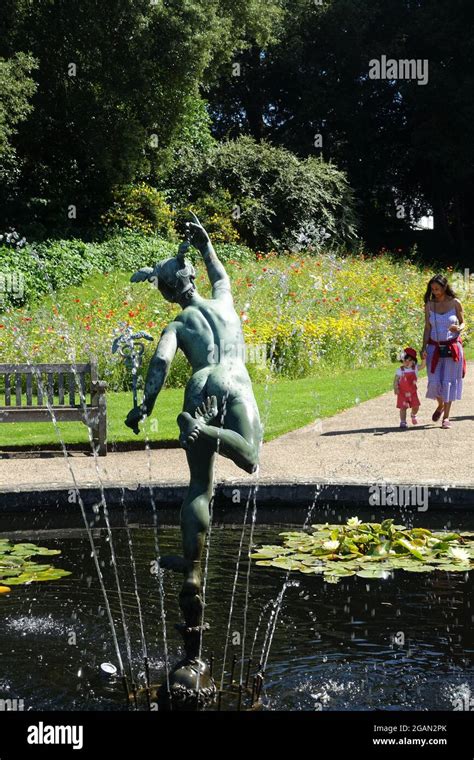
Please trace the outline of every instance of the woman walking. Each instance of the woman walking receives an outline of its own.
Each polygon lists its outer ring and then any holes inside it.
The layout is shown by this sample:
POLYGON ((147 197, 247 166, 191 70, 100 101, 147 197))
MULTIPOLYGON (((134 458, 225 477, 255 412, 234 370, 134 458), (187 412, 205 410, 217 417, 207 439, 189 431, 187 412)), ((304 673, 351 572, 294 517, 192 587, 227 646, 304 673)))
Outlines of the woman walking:
POLYGON ((461 332, 465 328, 462 304, 456 296, 445 277, 438 274, 429 280, 425 296, 425 326, 423 340, 422 356, 426 359, 428 378, 427 398, 437 399, 438 405, 431 419, 435 422, 443 415, 442 428, 451 428, 449 416, 452 402, 462 398, 463 377, 466 371, 466 363, 461 338, 461 332))

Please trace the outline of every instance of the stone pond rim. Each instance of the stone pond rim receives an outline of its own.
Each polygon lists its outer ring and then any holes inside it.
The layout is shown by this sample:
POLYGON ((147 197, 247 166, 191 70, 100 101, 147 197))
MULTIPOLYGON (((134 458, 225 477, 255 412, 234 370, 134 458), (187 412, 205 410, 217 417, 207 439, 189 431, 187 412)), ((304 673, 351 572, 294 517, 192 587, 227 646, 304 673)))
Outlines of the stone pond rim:
MULTIPOLYGON (((293 510, 311 507, 317 493, 314 515, 318 513, 318 504, 324 506, 371 510, 382 509, 369 501, 374 482, 358 482, 343 480, 292 480, 288 479, 269 482, 262 479, 254 482, 235 480, 219 481, 215 487, 214 507, 221 511, 224 518, 227 510, 233 513, 243 511, 250 493, 250 505, 254 502, 254 485, 258 485, 257 498, 258 507, 274 514, 274 521, 278 521, 293 510)), ((74 498, 74 487, 68 488, 62 484, 38 485, 24 484, 13 488, 0 487, 0 515, 27 513, 32 514, 51 510, 54 514, 71 515, 78 514, 78 505, 74 498)), ((186 487, 181 482, 147 482, 134 484, 105 485, 104 489, 107 506, 111 512, 122 512, 123 502, 129 510, 143 510, 150 506, 150 486, 157 508, 177 516, 186 487)), ((377 485, 389 487, 391 485, 426 488, 428 496, 428 509, 424 510, 411 505, 401 506, 382 505, 385 513, 399 514, 402 509, 414 511, 426 516, 432 511, 448 513, 452 510, 474 511, 474 486, 425 483, 411 484, 380 481, 377 485)), ((90 507, 101 502, 101 489, 94 483, 79 483, 80 493, 85 506, 90 507)))

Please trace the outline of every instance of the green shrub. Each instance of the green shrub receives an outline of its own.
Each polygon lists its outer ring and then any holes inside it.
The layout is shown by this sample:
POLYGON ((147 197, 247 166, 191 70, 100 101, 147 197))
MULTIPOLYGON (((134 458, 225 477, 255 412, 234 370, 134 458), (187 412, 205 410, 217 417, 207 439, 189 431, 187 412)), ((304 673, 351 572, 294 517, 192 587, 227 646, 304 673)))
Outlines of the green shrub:
MULTIPOLYGON (((35 246, 27 245, 17 250, 7 245, 0 246, 0 280, 3 284, 14 273, 17 280, 21 281, 21 293, 5 292, 5 285, 0 292, 0 311, 7 306, 20 306, 37 300, 46 294, 71 285, 80 285, 89 276, 95 272, 102 273, 110 273, 114 271, 124 271, 131 272, 143 266, 153 266, 157 261, 176 255, 178 245, 157 236, 146 236, 130 231, 123 231, 100 243, 85 243, 77 239, 48 241, 35 246)), ((228 243, 215 246, 219 256, 224 263, 230 260, 241 262, 254 260, 255 256, 251 250, 241 245, 228 243)), ((193 248, 188 256, 195 262, 200 259, 200 253, 193 248)))
POLYGON ((292 250, 306 249, 310 246, 319 250, 323 244, 325 249, 351 245, 356 241, 356 220, 354 196, 344 173, 321 159, 311 158, 302 160, 286 149, 275 147, 267 142, 257 143, 253 138, 247 136, 217 144, 189 165, 181 166, 178 159, 173 173, 178 177, 186 173, 188 193, 187 201, 198 206, 203 199, 212 198, 215 204, 225 193, 231 200, 224 212, 228 217, 228 223, 236 228, 242 240, 252 248, 266 251, 283 246, 292 250))
POLYGON ((235 243, 239 241, 239 234, 234 223, 234 209, 235 205, 229 191, 221 189, 212 194, 204 194, 189 206, 183 213, 187 211, 192 211, 197 215, 209 234, 214 244, 225 243, 235 243))
POLYGON ((146 235, 159 234, 166 238, 173 239, 177 236, 174 224, 174 213, 166 201, 163 193, 143 182, 135 185, 126 185, 115 189, 113 195, 114 200, 112 206, 102 219, 105 228, 120 229, 128 229, 146 235))

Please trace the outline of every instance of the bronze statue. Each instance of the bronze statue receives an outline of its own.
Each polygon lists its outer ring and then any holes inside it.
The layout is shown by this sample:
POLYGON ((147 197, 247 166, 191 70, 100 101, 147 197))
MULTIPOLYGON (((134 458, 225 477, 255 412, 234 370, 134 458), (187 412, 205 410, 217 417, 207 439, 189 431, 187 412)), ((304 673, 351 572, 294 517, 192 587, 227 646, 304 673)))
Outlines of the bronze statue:
POLYGON ((157 396, 164 384, 172 361, 179 347, 191 365, 193 373, 185 389, 183 410, 177 419, 180 430, 179 443, 185 449, 190 472, 190 482, 181 510, 181 526, 183 541, 183 557, 161 557, 160 566, 183 572, 184 581, 180 596, 180 605, 186 622, 181 631, 185 640, 186 659, 174 669, 170 682, 176 695, 182 689, 184 695, 196 687, 198 669, 200 689, 212 691, 213 685, 204 663, 197 661, 202 632, 201 562, 209 521, 209 505, 213 489, 213 471, 216 452, 222 454, 248 473, 254 473, 257 468, 262 435, 259 413, 245 363, 245 347, 240 319, 234 308, 230 280, 211 243, 208 234, 193 214, 193 221, 187 224, 188 240, 180 245, 177 256, 160 263, 154 268, 141 269, 131 277, 132 282, 147 280, 154 282, 166 299, 181 306, 182 312, 164 329, 147 373, 143 404, 130 411, 125 422, 131 429, 137 429, 138 422, 152 412, 157 396), (191 243, 201 252, 212 287, 212 298, 206 299, 200 296, 194 283, 196 270, 184 257, 191 243))

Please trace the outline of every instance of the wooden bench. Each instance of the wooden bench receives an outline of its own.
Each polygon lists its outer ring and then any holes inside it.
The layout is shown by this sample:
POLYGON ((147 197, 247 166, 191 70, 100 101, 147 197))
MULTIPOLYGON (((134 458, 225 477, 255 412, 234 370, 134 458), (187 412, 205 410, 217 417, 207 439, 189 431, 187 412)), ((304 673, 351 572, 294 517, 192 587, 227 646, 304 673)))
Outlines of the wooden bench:
POLYGON ((97 363, 92 361, 88 364, 0 364, 0 381, 4 377, 4 393, 5 405, 0 407, 0 423, 29 422, 52 422, 52 412, 57 422, 81 421, 91 429, 94 446, 100 456, 107 455, 107 440, 106 383, 98 379, 97 363), (86 395, 89 390, 91 398, 90 404, 86 404, 86 395), (26 406, 24 402, 26 395, 26 406))

